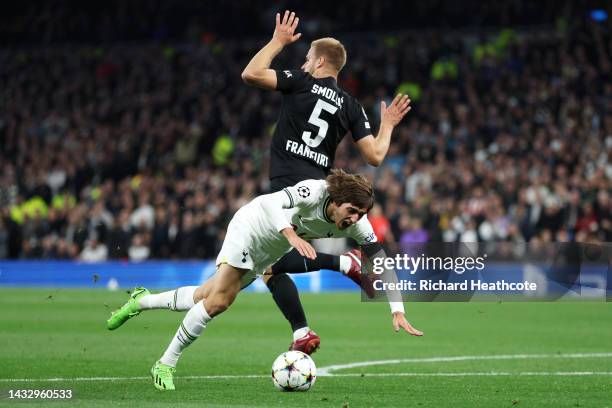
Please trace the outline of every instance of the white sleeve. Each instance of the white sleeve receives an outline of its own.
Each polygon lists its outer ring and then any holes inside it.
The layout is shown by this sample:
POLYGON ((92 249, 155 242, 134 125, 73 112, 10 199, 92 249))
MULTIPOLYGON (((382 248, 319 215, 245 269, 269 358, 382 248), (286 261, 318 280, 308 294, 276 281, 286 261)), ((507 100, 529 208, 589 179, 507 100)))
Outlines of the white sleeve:
MULTIPOLYGON (((372 244, 377 242, 377 238, 369 221, 366 214, 353 226, 351 227, 350 235, 360 246, 365 245, 372 244)), ((404 307, 401 295, 401 293, 396 290, 392 290, 386 289, 386 294, 390 307, 392 313, 399 312, 404 313, 404 307)), ((385 269, 382 276, 384 282, 390 282, 397 283, 398 281, 396 273, 394 269, 385 269)), ((386 257, 385 251, 381 249, 375 256, 379 256, 386 257)))
POLYGON ((291 201, 284 189, 277 192, 260 196, 260 204, 265 214, 272 223, 277 231, 280 231, 286 228, 292 228, 283 211, 284 208, 291 208, 291 201))
POLYGON ((317 206, 324 195, 326 191, 326 182, 323 180, 317 180, 311 179, 302 181, 293 186, 287 187, 282 190, 288 197, 291 202, 289 208, 298 207, 300 208, 313 207, 317 206))
MULTIPOLYGON (((405 313, 401 292, 397 290, 386 289, 386 296, 392 313, 398 312, 405 313)), ((383 274, 383 282, 391 282, 397 284, 398 282, 396 273, 394 269, 389 270, 387 269, 383 274)))
POLYGON ((377 242, 377 238, 375 232, 374 234, 373 228, 366 215, 364 215, 356 224, 350 227, 349 233, 350 237, 356 241, 360 246, 369 244, 377 242))
POLYGON ((403 302, 389 302, 392 314, 393 313, 397 312, 404 313, 405 315, 405 311, 404 307, 403 302))

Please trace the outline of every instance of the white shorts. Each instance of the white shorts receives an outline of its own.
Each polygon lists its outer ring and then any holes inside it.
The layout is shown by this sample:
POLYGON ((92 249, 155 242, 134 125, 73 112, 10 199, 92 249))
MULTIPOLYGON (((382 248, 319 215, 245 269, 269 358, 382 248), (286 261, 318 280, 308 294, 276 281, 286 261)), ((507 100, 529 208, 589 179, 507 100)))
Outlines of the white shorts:
POLYGON ((240 211, 238 211, 229 223, 224 241, 216 260, 216 267, 224 263, 239 269, 249 270, 241 279, 241 284, 243 288, 248 285, 265 272, 267 268, 271 266, 275 263, 287 252, 292 249, 282 236, 274 236, 267 240, 251 228, 249 224, 245 222, 243 218, 245 214, 240 211))

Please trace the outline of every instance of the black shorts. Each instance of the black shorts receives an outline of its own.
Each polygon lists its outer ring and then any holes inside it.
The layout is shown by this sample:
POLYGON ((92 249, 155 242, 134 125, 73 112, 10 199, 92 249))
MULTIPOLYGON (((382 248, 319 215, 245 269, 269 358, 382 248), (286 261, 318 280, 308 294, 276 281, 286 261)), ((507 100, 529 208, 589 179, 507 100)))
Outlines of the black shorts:
POLYGON ((270 179, 270 189, 269 193, 273 193, 281 190, 287 187, 292 186, 303 180, 311 179, 313 178, 306 175, 299 175, 289 175, 281 176, 270 179))

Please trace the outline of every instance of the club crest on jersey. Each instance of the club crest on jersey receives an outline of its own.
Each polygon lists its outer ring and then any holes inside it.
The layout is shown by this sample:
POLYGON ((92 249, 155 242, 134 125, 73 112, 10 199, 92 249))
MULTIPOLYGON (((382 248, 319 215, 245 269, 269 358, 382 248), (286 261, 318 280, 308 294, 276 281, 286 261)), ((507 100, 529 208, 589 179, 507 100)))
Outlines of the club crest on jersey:
POLYGON ((292 77, 292 73, 288 70, 283 71, 285 74, 287 78, 288 78, 292 77))
POLYGON ((365 241, 368 242, 372 242, 376 240, 376 235, 373 233, 369 233, 371 234, 367 234, 369 235, 365 237, 365 241))
POLYGON ((242 253, 243 256, 242 261, 244 263, 246 263, 247 259, 245 258, 248 256, 248 252, 247 250, 243 250, 242 253))
POLYGON ((297 190, 300 197, 305 198, 309 196, 310 194, 310 190, 308 187, 304 186, 300 186, 297 190))

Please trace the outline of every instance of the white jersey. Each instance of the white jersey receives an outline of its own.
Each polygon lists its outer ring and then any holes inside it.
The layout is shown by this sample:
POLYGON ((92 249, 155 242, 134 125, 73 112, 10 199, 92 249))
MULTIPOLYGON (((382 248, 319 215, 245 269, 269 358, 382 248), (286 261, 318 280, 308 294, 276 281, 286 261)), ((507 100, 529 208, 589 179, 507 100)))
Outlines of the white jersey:
MULTIPOLYGON (((343 230, 338 229, 333 221, 328 218, 326 211, 331 200, 325 180, 304 180, 291 187, 286 188, 276 193, 259 196, 238 210, 230 222, 222 248, 216 260, 216 264, 226 263, 237 268, 248 270, 241 280, 242 287, 246 286, 286 254, 292 248, 280 231, 286 228, 293 228, 298 236, 306 240, 321 238, 337 238, 350 237, 360 245, 368 244, 377 242, 377 238, 366 214, 354 224, 343 230)), ((396 292, 391 295, 387 294, 392 311, 404 312, 401 296, 396 292)))
POLYGON ((287 240, 279 231, 289 227, 294 229, 297 235, 306 240, 321 238, 335 238, 350 237, 360 245, 376 242, 377 238, 367 216, 363 216, 358 222, 343 230, 338 229, 333 221, 328 218, 326 210, 331 200, 325 180, 305 180, 293 186, 288 187, 276 193, 259 196, 238 210, 230 222, 222 248, 216 261, 217 265, 227 263, 237 268, 251 270, 250 278, 262 273, 292 249, 287 240))

